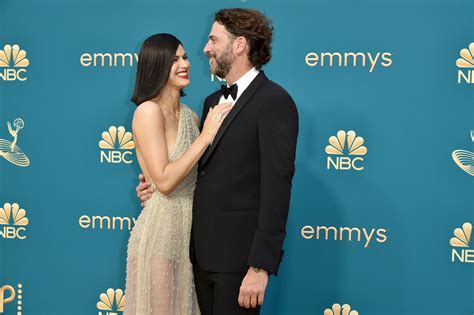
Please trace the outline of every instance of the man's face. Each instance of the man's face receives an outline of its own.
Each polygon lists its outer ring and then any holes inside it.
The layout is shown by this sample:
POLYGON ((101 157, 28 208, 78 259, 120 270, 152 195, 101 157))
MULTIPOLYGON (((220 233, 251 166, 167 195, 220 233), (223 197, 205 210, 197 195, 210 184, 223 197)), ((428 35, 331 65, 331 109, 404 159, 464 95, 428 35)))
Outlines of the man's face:
POLYGON ((214 22, 211 31, 209 35, 209 39, 205 46, 203 50, 208 57, 210 61, 210 69, 212 73, 222 78, 226 77, 230 70, 235 59, 232 46, 234 40, 232 35, 225 29, 225 27, 217 22, 214 22))

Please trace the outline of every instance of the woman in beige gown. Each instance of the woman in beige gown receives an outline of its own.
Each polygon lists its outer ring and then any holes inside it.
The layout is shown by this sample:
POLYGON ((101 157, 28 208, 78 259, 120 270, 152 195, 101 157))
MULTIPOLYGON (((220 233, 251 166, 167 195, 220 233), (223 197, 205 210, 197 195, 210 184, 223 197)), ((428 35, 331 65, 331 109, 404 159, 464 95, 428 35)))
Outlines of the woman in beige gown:
POLYGON ((138 106, 134 114, 132 126, 138 162, 145 177, 155 188, 153 195, 146 203, 130 235, 127 254, 127 263, 125 315, 176 315, 199 314, 194 285, 192 266, 189 260, 189 248, 192 213, 192 202, 197 172, 197 162, 213 140, 224 118, 231 108, 230 104, 217 105, 209 112, 200 135, 198 127, 199 121, 197 115, 186 106, 180 103, 180 98, 183 94, 182 89, 189 84, 189 73, 190 65, 181 42, 170 34, 158 34, 150 37, 143 43, 139 57, 134 95, 131 100, 138 106))

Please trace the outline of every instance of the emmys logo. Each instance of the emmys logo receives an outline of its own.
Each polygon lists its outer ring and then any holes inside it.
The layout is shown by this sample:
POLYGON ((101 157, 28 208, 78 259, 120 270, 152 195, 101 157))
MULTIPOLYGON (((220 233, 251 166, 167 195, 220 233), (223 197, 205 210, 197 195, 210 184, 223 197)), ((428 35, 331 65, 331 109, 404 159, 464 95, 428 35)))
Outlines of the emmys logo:
POLYGON ((115 289, 110 288, 104 293, 100 294, 100 300, 97 304, 97 309, 99 310, 98 315, 117 315, 119 311, 122 314, 124 307, 125 299, 125 295, 121 289, 115 289))
POLYGON ((327 170, 331 169, 331 167, 337 170, 348 170, 353 169, 357 171, 363 170, 365 168, 359 163, 363 162, 363 157, 367 152, 367 148, 363 146, 364 142, 363 138, 359 136, 356 137, 356 133, 352 130, 347 132, 341 130, 337 132, 337 137, 332 135, 329 139, 329 145, 325 147, 325 152, 330 155, 335 155, 335 157, 327 156, 327 170), (348 156, 344 156, 342 155, 350 155, 348 156))
POLYGON ((135 63, 138 62, 138 53, 95 53, 91 54, 89 53, 85 53, 80 56, 80 64, 84 67, 119 67, 134 66, 135 63))
POLYGON ((92 216, 82 215, 79 219, 79 226, 84 229, 101 229, 114 230, 118 229, 122 230, 125 228, 130 231, 134 226, 136 222, 136 218, 122 217, 96 216, 92 216))
MULTIPOLYGON (((14 287, 10 285, 5 285, 1 287, 0 288, 0 314, 7 314, 5 309, 7 304, 11 302, 17 297, 17 305, 16 314, 18 315, 22 315, 22 285, 20 282, 18 285, 17 296, 14 287)), ((13 313, 15 312, 10 312, 13 313)))
POLYGON ((26 211, 20 208, 18 203, 9 204, 11 203, 5 203, 1 209, 0 207, 0 237, 7 239, 17 239, 24 240, 27 236, 25 235, 26 229, 27 224, 28 226, 29 221, 26 215, 26 211))
POLYGON ((18 166, 25 167, 29 166, 30 162, 28 158, 17 145, 19 131, 24 128, 24 121, 19 118, 15 119, 13 124, 15 128, 13 129, 11 123, 7 122, 8 129, 10 134, 13 138, 13 143, 5 139, 0 139, 0 157, 4 158, 11 163, 18 166))
POLYGON ((99 147, 104 150, 101 150, 100 159, 101 163, 105 162, 114 164, 121 163, 131 164, 133 161, 129 158, 132 154, 131 150, 135 148, 134 143, 132 139, 132 135, 130 132, 126 132, 123 126, 116 128, 115 126, 111 126, 108 131, 104 131, 102 134, 102 139, 99 143, 99 147))
POLYGON ((335 66, 342 67, 357 67, 361 66, 363 67, 370 66, 369 72, 372 73, 379 62, 382 67, 390 67, 393 62, 391 58, 392 54, 387 52, 381 53, 379 52, 374 55, 371 53, 364 53, 360 52, 356 53, 352 52, 343 53, 336 52, 332 53, 328 52, 319 53, 311 52, 305 56, 305 63, 310 67, 314 67, 318 66, 323 67, 327 66, 331 67, 335 66))
POLYGON ((351 310, 351 306, 347 304, 342 305, 335 303, 332 307, 332 309, 325 309, 325 310, 323 315, 359 315, 358 311, 354 310, 351 310))
POLYGON ((3 50, 0 50, 0 68, 4 68, 2 72, 0 72, 0 77, 5 81, 13 81, 17 80, 22 81, 27 81, 26 72, 27 72, 25 68, 29 66, 29 61, 26 57, 26 51, 20 49, 19 45, 15 44, 14 46, 8 45, 4 46, 3 50), (19 68, 21 69, 14 69, 19 68))
POLYGON ((465 222, 461 228, 456 228, 454 231, 454 237, 450 239, 450 245, 453 246, 452 251, 452 261, 453 263, 456 259, 461 262, 466 263, 474 263, 474 250, 465 248, 469 248, 469 244, 472 230, 472 223, 465 222), (456 248, 461 248, 459 252, 456 248))
POLYGON ((313 238, 317 240, 321 239, 323 235, 325 240, 329 239, 331 234, 333 234, 332 238, 336 241, 344 241, 344 240, 361 242, 362 238, 364 238, 364 248, 368 248, 374 236, 377 235, 375 239, 377 243, 382 243, 386 242, 388 238, 386 234, 388 230, 384 229, 376 229, 374 228, 370 229, 362 228, 362 229, 355 227, 351 228, 347 227, 341 227, 337 228, 332 226, 315 226, 305 225, 301 230, 301 235, 303 238, 308 240, 313 238))
MULTIPOLYGON (((464 171, 472 176, 474 176, 474 153, 466 150, 456 150, 452 152, 452 157, 455 163, 464 171)), ((471 139, 473 143, 474 141, 474 130, 471 130, 471 139)))
POLYGON ((474 84, 474 42, 470 44, 468 48, 461 49, 460 54, 461 58, 458 58, 456 62, 457 67, 461 69, 458 70, 458 81, 459 85, 463 81, 466 83, 474 84))

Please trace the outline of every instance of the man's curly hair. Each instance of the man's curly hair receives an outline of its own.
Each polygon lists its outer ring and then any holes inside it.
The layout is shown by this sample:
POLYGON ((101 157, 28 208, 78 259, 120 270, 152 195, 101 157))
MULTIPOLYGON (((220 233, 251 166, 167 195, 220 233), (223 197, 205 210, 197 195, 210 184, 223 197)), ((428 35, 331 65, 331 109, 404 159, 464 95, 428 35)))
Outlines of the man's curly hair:
POLYGON ((249 45, 248 60, 258 69, 270 61, 271 56, 273 29, 272 22, 265 15, 258 11, 251 9, 233 8, 219 10, 215 15, 215 21, 222 25, 235 37, 242 36, 246 38, 249 45))

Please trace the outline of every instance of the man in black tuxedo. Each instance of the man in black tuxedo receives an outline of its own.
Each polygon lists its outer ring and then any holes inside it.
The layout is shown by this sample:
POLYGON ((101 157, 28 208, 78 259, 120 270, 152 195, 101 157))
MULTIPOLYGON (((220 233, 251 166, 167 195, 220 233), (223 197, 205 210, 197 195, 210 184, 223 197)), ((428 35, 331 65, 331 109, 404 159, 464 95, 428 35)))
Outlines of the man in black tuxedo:
MULTIPOLYGON (((298 130, 298 113, 294 102, 289 94, 281 87, 268 79, 260 68, 271 59, 271 45, 273 30, 271 23, 261 12, 248 9, 224 9, 217 12, 204 52, 210 57, 211 72, 225 79, 228 84, 206 98, 202 118, 203 122, 210 108, 222 102, 234 102, 233 108, 225 118, 214 140, 200 160, 193 207, 193 220, 190 247, 190 258, 194 266, 195 284, 200 308, 203 315, 259 314, 270 274, 277 274, 283 254, 283 244, 289 207, 298 130)), ((149 186, 138 187, 139 192, 149 186)))

